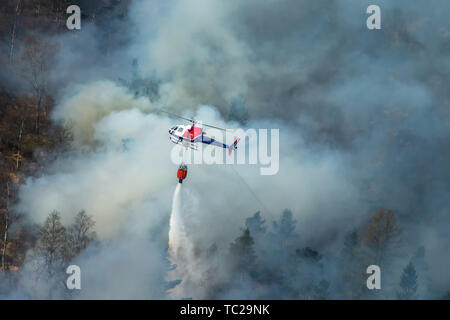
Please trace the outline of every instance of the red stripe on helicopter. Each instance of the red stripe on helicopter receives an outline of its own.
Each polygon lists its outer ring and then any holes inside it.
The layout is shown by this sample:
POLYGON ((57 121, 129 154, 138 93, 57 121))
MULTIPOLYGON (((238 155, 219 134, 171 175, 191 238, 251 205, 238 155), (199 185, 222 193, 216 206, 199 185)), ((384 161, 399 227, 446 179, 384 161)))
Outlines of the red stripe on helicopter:
POLYGON ((186 130, 182 137, 185 138, 191 139, 192 140, 201 135, 202 131, 202 129, 194 126, 192 126, 191 130, 186 130))

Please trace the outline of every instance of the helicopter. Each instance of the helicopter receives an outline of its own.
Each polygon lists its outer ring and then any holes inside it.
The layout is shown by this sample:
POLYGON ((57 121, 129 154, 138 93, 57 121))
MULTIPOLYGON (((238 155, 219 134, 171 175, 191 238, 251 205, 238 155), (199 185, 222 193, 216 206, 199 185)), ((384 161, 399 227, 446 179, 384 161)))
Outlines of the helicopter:
POLYGON ((238 137, 233 143, 229 145, 223 142, 218 141, 211 137, 206 136, 206 132, 201 128, 204 126, 224 131, 228 131, 226 129, 211 125, 202 123, 201 121, 183 117, 173 113, 164 110, 160 110, 160 111, 187 121, 191 123, 190 125, 177 125, 168 130, 169 134, 170 141, 176 144, 180 144, 188 148, 188 147, 194 150, 198 150, 197 144, 200 143, 217 146, 228 150, 228 155, 230 155, 233 150, 237 149, 237 144, 241 138, 238 137))

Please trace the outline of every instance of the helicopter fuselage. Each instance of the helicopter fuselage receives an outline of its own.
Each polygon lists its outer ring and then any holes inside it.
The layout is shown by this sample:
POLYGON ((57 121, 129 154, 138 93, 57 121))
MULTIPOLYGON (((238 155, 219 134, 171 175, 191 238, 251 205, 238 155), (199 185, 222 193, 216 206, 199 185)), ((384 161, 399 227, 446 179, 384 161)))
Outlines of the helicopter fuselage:
POLYGON ((176 144, 181 144, 185 146, 196 150, 197 148, 196 143, 201 143, 214 145, 223 148, 227 149, 230 154, 232 149, 237 149, 237 143, 239 140, 238 138, 232 145, 228 145, 222 142, 217 141, 213 138, 206 136, 204 131, 200 128, 193 125, 192 126, 186 125, 179 125, 172 127, 169 131, 170 140, 176 144))

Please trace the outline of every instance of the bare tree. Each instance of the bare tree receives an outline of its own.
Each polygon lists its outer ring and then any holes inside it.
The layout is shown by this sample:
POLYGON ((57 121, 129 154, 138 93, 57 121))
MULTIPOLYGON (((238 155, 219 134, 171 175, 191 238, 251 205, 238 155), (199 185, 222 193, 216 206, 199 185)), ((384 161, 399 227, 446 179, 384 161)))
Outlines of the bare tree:
POLYGON ((374 254, 376 263, 381 263, 384 259, 385 254, 388 247, 393 244, 394 241, 398 236, 400 232, 397 222, 396 218, 392 210, 387 210, 379 209, 374 215, 371 219, 367 227, 363 236, 363 240, 367 247, 371 249, 374 254))
POLYGON ((95 224, 95 222, 92 217, 86 214, 84 210, 81 210, 77 215, 74 222, 69 229, 70 253, 72 258, 76 256, 83 250, 88 246, 88 244, 96 238, 96 233, 92 230, 95 224))
POLYGON ((35 129, 37 134, 39 134, 40 115, 41 111, 42 102, 46 94, 49 69, 58 48, 58 44, 49 42, 35 37, 29 37, 24 42, 21 58, 23 65, 22 75, 28 80, 34 92, 36 100, 36 113, 35 129))
POLYGON ((9 57, 11 66, 14 62, 14 49, 16 37, 16 34, 17 22, 20 11, 20 7, 22 0, 17 0, 17 3, 15 11, 13 20, 13 24, 11 32, 10 49, 10 53, 9 57))
POLYGON ((5 125, 0 132, 6 144, 7 152, 4 159, 10 159, 12 162, 7 171, 19 171, 21 162, 23 161, 23 146, 29 132, 33 130, 35 119, 29 115, 33 113, 34 107, 31 99, 27 99, 19 98, 12 104, 6 107, 3 116, 3 122, 5 125))
POLYGON ((10 192, 9 181, 7 181, 6 184, 6 191, 5 200, 6 202, 4 210, 3 208, 4 214, 4 232, 3 239, 2 254, 1 265, 2 271, 6 271, 6 265, 5 261, 6 257, 6 250, 8 242, 8 237, 9 217, 9 202, 10 192))
POLYGON ((41 260, 40 271, 46 271, 47 275, 51 277, 64 268, 64 264, 67 260, 68 238, 66 228, 62 225, 59 212, 53 211, 48 216, 42 228, 40 229, 37 250, 38 255, 41 260))

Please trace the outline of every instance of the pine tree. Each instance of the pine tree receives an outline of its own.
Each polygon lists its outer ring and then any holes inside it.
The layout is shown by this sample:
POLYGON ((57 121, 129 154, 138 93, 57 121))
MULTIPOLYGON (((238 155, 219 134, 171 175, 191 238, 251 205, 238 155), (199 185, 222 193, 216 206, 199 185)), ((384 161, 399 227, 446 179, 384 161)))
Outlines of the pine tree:
POLYGON ((356 251, 358 247, 360 244, 360 238, 358 234, 357 230, 353 230, 345 236, 344 241, 344 247, 342 251, 342 254, 350 257, 354 257, 356 255, 356 251))
POLYGON ((295 263, 296 267, 296 271, 293 275, 295 280, 294 284, 298 297, 302 299, 324 299, 328 294, 329 283, 323 279, 323 266, 321 262, 322 256, 319 252, 309 247, 296 250, 296 258, 295 263))
POLYGON ((344 239, 343 248, 340 256, 339 265, 341 276, 343 290, 341 292, 344 298, 355 299, 361 298, 361 297, 366 289, 365 285, 367 276, 365 272, 367 265, 363 260, 363 256, 361 250, 361 238, 357 230, 353 230, 346 235, 344 239))
POLYGON ((429 273, 430 267, 426 260, 426 251, 424 246, 420 246, 415 252, 411 259, 411 261, 414 265, 416 269, 417 273, 421 275, 418 281, 418 286, 420 289, 419 295, 424 298, 429 297, 432 293, 432 281, 429 273))
POLYGON ((322 258, 322 257, 319 253, 319 252, 309 247, 305 247, 305 248, 296 250, 296 253, 298 257, 305 261, 312 262, 319 262, 322 258))
POLYGON ((234 269, 242 275, 246 273, 253 276, 255 271, 255 263, 256 257, 254 249, 254 241, 250 234, 249 228, 246 228, 241 236, 236 239, 230 246, 230 252, 234 269))
POLYGON ((273 221, 272 225, 275 235, 279 240, 281 242, 281 246, 284 247, 286 246, 288 239, 289 239, 294 236, 294 234, 296 222, 293 218, 292 212, 290 210, 286 209, 285 209, 282 214, 280 219, 279 222, 273 221))
POLYGON ((266 227, 264 226, 265 222, 266 221, 262 219, 260 215, 260 211, 258 211, 251 217, 246 219, 245 222, 246 228, 248 228, 252 235, 258 234, 262 234, 266 232, 266 227))
POLYGON ((416 292, 418 287, 417 280, 418 278, 416 270, 412 262, 410 262, 405 268, 403 271, 400 282, 400 286, 401 290, 398 294, 398 298, 403 300, 410 299, 414 299, 416 296, 416 292))

